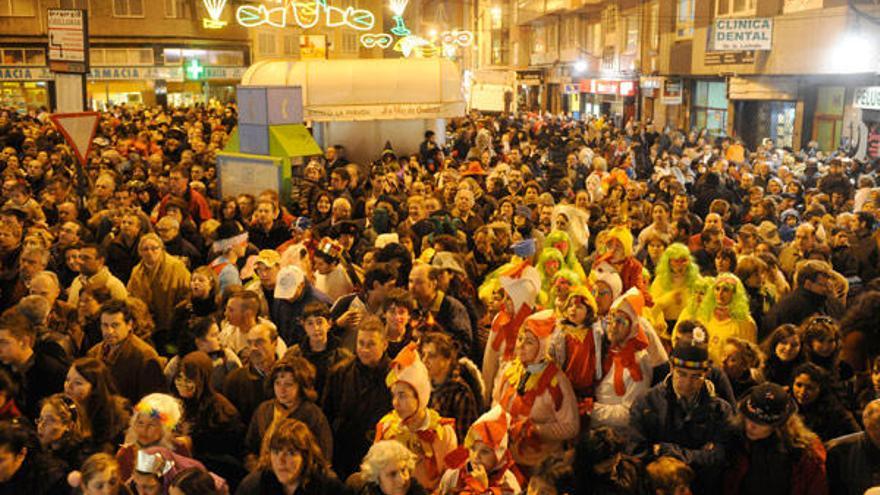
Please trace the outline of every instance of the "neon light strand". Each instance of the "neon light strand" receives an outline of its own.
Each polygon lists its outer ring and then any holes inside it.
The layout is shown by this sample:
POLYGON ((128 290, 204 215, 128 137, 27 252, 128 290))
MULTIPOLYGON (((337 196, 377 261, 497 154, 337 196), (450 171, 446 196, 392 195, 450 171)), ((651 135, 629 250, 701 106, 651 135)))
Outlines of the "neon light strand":
POLYGON ((372 29, 375 24, 375 16, 371 11, 349 7, 343 9, 328 5, 325 0, 315 0, 307 2, 291 2, 282 6, 269 8, 264 5, 241 5, 236 12, 236 19, 239 25, 247 28, 267 25, 278 28, 284 28, 292 23, 304 29, 315 27, 323 18, 325 27, 347 27, 362 31, 372 29))
POLYGON ((360 40, 362 45, 367 48, 371 48, 378 47, 384 49, 390 47, 393 41, 393 37, 386 33, 381 33, 375 34, 371 33, 368 33, 361 35, 360 40))
POLYGON ((393 18, 395 21, 396 25, 389 30, 394 35, 402 37, 408 36, 412 33, 405 25, 404 18, 400 15, 394 15, 393 18))
POLYGON ((210 18, 202 18, 203 27, 207 29, 218 29, 223 27, 228 23, 220 19, 228 0, 203 0, 203 4, 210 18))

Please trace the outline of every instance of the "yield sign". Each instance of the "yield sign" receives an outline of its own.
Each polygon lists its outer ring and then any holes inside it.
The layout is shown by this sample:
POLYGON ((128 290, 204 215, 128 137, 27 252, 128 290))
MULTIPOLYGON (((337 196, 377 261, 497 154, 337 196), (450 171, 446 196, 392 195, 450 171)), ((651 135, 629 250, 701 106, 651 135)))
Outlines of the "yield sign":
POLYGON ((81 112, 79 113, 70 113, 54 114, 50 116, 51 120, 62 134, 77 156, 82 166, 86 166, 87 159, 98 124, 100 116, 99 112, 81 112))

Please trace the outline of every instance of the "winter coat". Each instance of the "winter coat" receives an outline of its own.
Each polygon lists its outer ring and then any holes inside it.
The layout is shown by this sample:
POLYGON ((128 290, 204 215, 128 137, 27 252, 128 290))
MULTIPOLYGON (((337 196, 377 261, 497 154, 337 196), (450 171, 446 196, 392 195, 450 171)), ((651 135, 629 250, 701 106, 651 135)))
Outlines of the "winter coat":
MULTIPOLYGON (((242 482, 236 491, 234 495, 276 495, 284 493, 283 487, 275 475, 271 470, 261 469, 249 474, 242 482)), ((331 476, 318 476, 314 477, 298 487, 293 495, 351 495, 352 491, 336 478, 331 476)))
POLYGON ((110 373, 114 377, 117 389, 132 404, 136 404, 144 396, 153 392, 166 392, 166 386, 165 379, 158 355, 151 346, 132 333, 110 354, 106 355, 103 343, 97 344, 88 352, 88 356, 101 360, 110 369, 110 373))
POLYGON ((692 487, 695 494, 718 493, 721 489, 721 475, 725 464, 727 448, 736 431, 733 421, 734 409, 726 401, 715 396, 711 386, 706 386, 701 390, 692 409, 688 411, 674 393, 671 376, 636 400, 631 409, 630 423, 637 452, 647 456, 649 461, 665 454, 682 460, 696 471, 697 477, 692 487))
POLYGON ((346 477, 358 470, 360 463, 372 444, 375 435, 374 428, 383 415, 392 408, 391 393, 385 381, 389 370, 389 359, 386 355, 375 367, 368 367, 355 359, 331 371, 324 388, 321 405, 333 432, 334 447, 333 468, 342 477, 346 477))
MULTIPOLYGON (((319 407, 309 400, 302 400, 298 407, 292 411, 287 411, 285 416, 277 418, 278 421, 288 418, 293 418, 305 424, 310 430, 326 459, 332 459, 333 449, 332 432, 325 416, 319 407)), ((250 422, 245 439, 245 448, 248 453, 259 455, 263 439, 267 434, 276 420, 276 402, 274 398, 263 402, 254 413, 250 422)))
POLYGON ((764 318, 764 334, 768 334, 781 325, 787 323, 798 325, 807 318, 815 314, 824 314, 838 319, 842 317, 844 312, 844 307, 837 299, 831 298, 811 292, 803 288, 799 287, 780 299, 776 305, 771 308, 764 318))
POLYGON ((729 467, 725 470, 724 495, 732 495, 758 493, 770 495, 828 495, 828 488, 825 466, 825 449, 818 440, 808 449, 791 450, 782 444, 782 439, 774 433, 766 439, 755 442, 742 438, 730 453, 729 467))
POLYGON ((127 285, 127 289, 130 296, 139 298, 146 303, 153 317, 158 332, 171 329, 175 307, 189 296, 190 288, 190 272, 181 260, 164 252, 162 258, 156 267, 151 269, 145 266, 143 262, 136 264, 127 285))
POLYGON ((862 495, 870 487, 880 484, 880 451, 863 431, 832 440, 827 445, 827 470, 830 493, 837 495, 862 495))

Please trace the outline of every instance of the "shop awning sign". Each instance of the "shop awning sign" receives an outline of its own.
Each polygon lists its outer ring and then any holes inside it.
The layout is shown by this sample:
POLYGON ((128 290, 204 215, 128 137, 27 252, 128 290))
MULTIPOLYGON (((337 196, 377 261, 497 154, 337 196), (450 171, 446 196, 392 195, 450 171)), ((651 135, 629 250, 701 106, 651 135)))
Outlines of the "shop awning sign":
POLYGON ((759 50, 771 50, 772 44, 773 20, 769 18, 722 18, 714 21, 710 33, 709 51, 736 51, 759 50))
POLYGON ((70 73, 87 73, 89 69, 88 36, 88 22, 86 11, 77 9, 48 9, 48 59, 50 69, 55 72, 70 73))
POLYGON ((875 86, 871 87, 857 87, 854 94, 854 101, 853 106, 857 108, 875 110, 880 110, 880 86, 875 86))
POLYGON ((80 112, 78 113, 63 113, 50 115, 50 119, 55 125, 64 137, 75 153, 81 164, 85 167, 87 160, 97 128, 100 116, 99 112, 80 112))

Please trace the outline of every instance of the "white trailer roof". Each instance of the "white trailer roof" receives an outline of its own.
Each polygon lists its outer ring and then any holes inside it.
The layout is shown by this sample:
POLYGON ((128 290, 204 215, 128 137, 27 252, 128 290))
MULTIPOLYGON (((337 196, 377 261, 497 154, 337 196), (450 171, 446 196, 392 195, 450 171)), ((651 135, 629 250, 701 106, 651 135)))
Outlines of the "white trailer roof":
POLYGON ((317 60, 297 61, 285 59, 274 59, 257 62, 248 69, 242 79, 243 86, 303 86, 304 118, 314 121, 408 120, 455 117, 464 115, 465 105, 462 93, 460 71, 453 61, 442 59, 402 59, 317 60))

